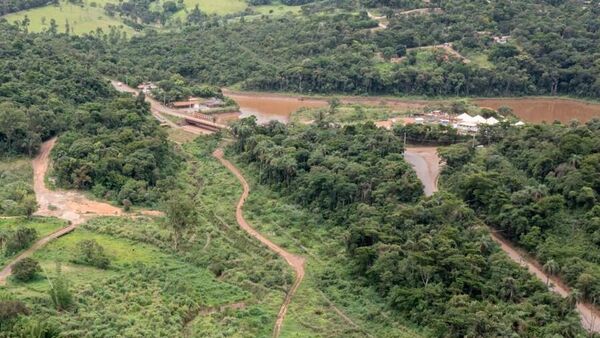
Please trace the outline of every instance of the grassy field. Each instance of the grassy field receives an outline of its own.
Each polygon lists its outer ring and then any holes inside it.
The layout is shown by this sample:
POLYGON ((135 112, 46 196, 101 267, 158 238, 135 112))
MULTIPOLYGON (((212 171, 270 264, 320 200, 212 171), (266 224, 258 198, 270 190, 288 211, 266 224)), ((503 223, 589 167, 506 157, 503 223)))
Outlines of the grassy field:
POLYGON ((184 0, 184 3, 187 9, 189 10, 193 9, 197 4, 201 10, 209 14, 217 14, 222 15, 240 12, 246 9, 248 5, 244 0, 217 0, 219 1, 211 0, 184 0))
MULTIPOLYGON (((28 283, 10 282, 7 290, 30 305, 34 315, 50 316, 60 323, 61 331, 68 336, 78 336, 84 332, 90 336, 143 336, 154 335, 166 337, 177 337, 185 328, 185 324, 204 310, 242 301, 249 297, 249 293, 236 286, 218 280, 207 269, 190 264, 163 249, 152 245, 87 230, 81 229, 48 245, 33 256, 42 266, 44 273, 35 281, 28 283), (57 276, 56 267, 57 263, 61 264, 62 275, 70 281, 70 288, 75 294, 77 311, 55 312, 47 301, 50 284, 45 277, 53 279, 57 276), (72 263, 76 255, 79 241, 92 239, 100 244, 111 259, 111 267, 105 270, 72 263)), ((143 232, 156 225, 152 219, 137 222, 125 219, 101 219, 86 228, 91 229, 125 224, 130 231, 143 232)))
POLYGON ((31 22, 29 27, 30 31, 38 32, 46 30, 50 27, 50 20, 55 19, 59 32, 64 32, 67 20, 74 34, 81 34, 88 33, 100 28, 107 34, 111 26, 117 27, 121 29, 129 35, 134 34, 134 30, 122 23, 118 17, 112 18, 105 14, 103 6, 107 3, 115 3, 119 1, 115 0, 84 0, 85 5, 81 6, 72 4, 65 0, 61 0, 59 6, 47 6, 19 12, 7 15, 6 19, 10 22, 22 20, 27 16, 31 22), (92 2, 96 4, 94 8, 92 2))
MULTIPOLYGON (((132 28, 124 24, 118 16, 110 17, 104 12, 104 5, 108 3, 118 3, 120 0, 84 0, 84 5, 74 5, 65 0, 60 0, 60 6, 51 5, 10 14, 4 17, 10 22, 21 21, 27 16, 30 21, 29 31, 39 32, 49 29, 51 19, 55 20, 59 32, 65 32, 67 20, 73 34, 83 34, 93 32, 100 28, 105 32, 109 31, 111 27, 116 27, 131 36, 136 33, 132 28)), ((189 12, 197 5, 204 12, 208 14, 226 15, 242 12, 248 8, 248 4, 243 0, 183 0, 186 8, 175 14, 173 18, 184 20, 189 12)), ((276 3, 271 5, 252 7, 257 13, 265 15, 281 15, 289 12, 300 13, 300 6, 287 6, 276 3)), ((162 1, 154 5, 156 10, 161 10, 162 1)))
MULTIPOLYGON (((13 231, 21 227, 32 228, 36 230, 39 238, 44 237, 67 225, 64 221, 52 218, 36 218, 28 219, 24 217, 18 217, 16 218, 0 218, 0 234, 13 231)), ((4 267, 8 263, 18 254, 7 256, 0 252, 0 269, 4 267)))
POLYGON ((291 115, 291 121, 303 123, 315 120, 321 114, 327 119, 336 122, 344 123, 363 122, 368 120, 376 122, 377 121, 385 120, 396 117, 405 116, 411 112, 409 108, 397 109, 393 107, 385 106, 378 106, 354 104, 344 104, 337 108, 334 113, 330 113, 329 108, 320 108, 302 109, 296 112, 291 115))
POLYGON ((209 155, 215 143, 204 138, 206 142, 185 144, 191 165, 178 178, 178 184, 194 197, 199 213, 196 226, 177 251, 173 249, 172 233, 165 227, 163 219, 100 218, 91 221, 75 232, 54 242, 35 254, 50 277, 56 276, 55 265, 61 261, 63 274, 70 282, 75 295, 77 310, 58 314, 49 306, 47 292, 49 284, 43 277, 26 284, 11 281, 6 290, 26 302, 32 309, 34 316, 50 314, 52 319, 60 323, 61 331, 67 336, 81 336, 83 332, 92 336, 155 337, 270 337, 279 307, 294 277, 282 260, 251 238, 237 226, 235 219, 235 203, 241 192, 240 183, 209 155), (111 266, 107 271, 72 263, 78 243, 84 239, 93 239, 103 246, 111 259, 111 266))

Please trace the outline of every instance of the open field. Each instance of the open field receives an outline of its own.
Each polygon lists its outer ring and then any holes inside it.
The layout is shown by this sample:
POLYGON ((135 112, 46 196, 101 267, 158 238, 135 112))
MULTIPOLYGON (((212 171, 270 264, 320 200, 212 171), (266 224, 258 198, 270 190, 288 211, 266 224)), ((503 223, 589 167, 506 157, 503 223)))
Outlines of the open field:
MULTIPOLYGON (((64 332, 77 336, 80 331, 102 336, 111 336, 116 332, 131 336, 145 336, 152 334, 168 337, 178 336, 184 329, 186 323, 204 310, 243 301, 250 295, 236 286, 218 281, 211 272, 204 268, 194 266, 155 246, 87 230, 78 230, 52 243, 34 255, 41 265, 45 274, 52 279, 57 278, 56 265, 61 264, 62 276, 69 280, 71 289, 75 295, 77 311, 68 311, 57 313, 45 302, 50 285, 47 279, 41 277, 30 283, 9 282, 8 290, 31 305, 34 314, 49 311, 50 316, 61 316, 56 318, 64 332), (111 261, 111 266, 106 270, 73 263, 78 251, 77 244, 83 240, 94 240, 103 247, 111 261), (110 329, 101 323, 114 323, 110 329), (170 317, 163 317, 165 311, 171 313, 170 317)), ((131 231, 142 231, 152 227, 153 221, 149 220, 127 224, 131 231)), ((103 227, 121 223, 119 219, 104 219, 89 227, 103 227)))
POLYGON ((117 27, 125 32, 129 35, 134 34, 135 30, 123 24, 118 17, 112 18, 106 15, 103 8, 104 4, 118 1, 106 0, 98 0, 96 1, 86 0, 84 6, 75 5, 63 0, 58 7, 51 5, 19 12, 7 15, 5 18, 10 22, 23 20, 27 16, 30 21, 29 31, 39 32, 50 29, 51 18, 56 21, 58 32, 65 32, 65 28, 67 21, 71 28, 71 32, 75 34, 83 34, 96 31, 100 27, 105 33, 108 32, 111 26, 117 27), (91 6, 92 2, 96 4, 96 7, 91 6))

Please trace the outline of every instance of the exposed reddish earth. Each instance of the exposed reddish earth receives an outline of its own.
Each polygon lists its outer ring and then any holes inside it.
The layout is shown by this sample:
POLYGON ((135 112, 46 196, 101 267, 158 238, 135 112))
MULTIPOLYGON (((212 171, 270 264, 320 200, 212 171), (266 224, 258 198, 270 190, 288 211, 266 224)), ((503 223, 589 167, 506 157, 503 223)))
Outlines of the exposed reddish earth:
POLYGON ((290 267, 292 267, 296 275, 295 280, 291 287, 288 291, 284 301, 280 308, 273 332, 273 337, 279 337, 284 320, 290 303, 295 293, 299 287, 305 275, 305 258, 291 253, 282 248, 268 239, 256 230, 247 222, 243 216, 243 207, 250 192, 250 187, 240 171, 230 162, 224 158, 223 150, 217 149, 213 154, 230 172, 234 174, 243 186, 243 191, 236 208, 236 218, 240 227, 250 235, 268 247, 272 251, 284 259, 290 267))
POLYGON ((45 184, 45 176, 49 166, 49 156, 51 151, 55 144, 56 138, 43 143, 40 152, 32 162, 34 175, 33 185, 39 208, 35 215, 61 218, 67 221, 69 225, 41 239, 35 243, 28 249, 20 254, 10 263, 0 271, 0 284, 4 284, 12 269, 15 263, 29 256, 49 242, 73 231, 76 227, 84 222, 92 216, 109 216, 122 215, 121 209, 105 203, 90 200, 83 195, 77 192, 58 190, 49 190, 45 184))

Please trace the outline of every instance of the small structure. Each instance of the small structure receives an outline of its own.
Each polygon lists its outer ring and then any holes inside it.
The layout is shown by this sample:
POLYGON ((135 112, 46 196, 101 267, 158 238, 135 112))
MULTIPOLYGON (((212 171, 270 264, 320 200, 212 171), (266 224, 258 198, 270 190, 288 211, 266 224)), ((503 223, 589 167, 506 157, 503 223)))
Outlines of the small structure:
POLYGON ((148 94, 153 90, 158 88, 158 86, 151 82, 143 82, 136 87, 145 94, 148 94))
POLYGON ((509 41, 510 37, 511 36, 494 36, 493 39, 495 43, 501 44, 505 44, 509 41))
POLYGON ((218 98, 214 97, 203 102, 203 105, 209 108, 221 107, 224 103, 224 101, 218 98))
POLYGON ((197 110, 201 108, 201 105, 204 103, 198 98, 191 97, 187 99, 189 100, 183 101, 177 101, 173 102, 170 104, 172 108, 179 109, 193 109, 197 110))

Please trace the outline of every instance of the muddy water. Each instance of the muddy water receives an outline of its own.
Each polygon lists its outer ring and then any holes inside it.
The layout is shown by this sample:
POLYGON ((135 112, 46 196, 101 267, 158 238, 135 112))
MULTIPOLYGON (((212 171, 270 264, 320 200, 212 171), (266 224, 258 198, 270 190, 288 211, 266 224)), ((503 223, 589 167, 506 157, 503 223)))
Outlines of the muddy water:
MULTIPOLYGON (((595 117, 600 117, 600 104, 570 99, 532 98, 495 98, 493 99, 474 99, 474 103, 482 107, 497 109, 503 106, 511 107, 517 116, 526 122, 535 123, 560 121, 566 123, 574 119, 585 122, 595 117)), ((256 116, 259 123, 265 123, 271 120, 277 120, 285 123, 289 121, 290 115, 302 108, 315 108, 328 106, 327 99, 306 98, 281 94, 250 92, 236 92, 224 90, 224 93, 239 103, 242 118, 252 115, 256 116)), ((400 110, 421 109, 434 101, 393 99, 380 97, 342 97, 341 101, 346 104, 383 105, 400 110)))
POLYGON ((282 122, 287 123, 292 113, 302 108, 314 108, 327 106, 328 104, 325 100, 311 99, 304 99, 300 97, 274 95, 266 93, 241 93, 224 91, 225 94, 235 100, 240 106, 241 113, 240 118, 247 117, 253 115, 257 117, 258 123, 265 123, 271 120, 276 120, 282 122))
POLYGON ((595 117, 600 117, 600 104, 588 103, 582 101, 567 99, 526 98, 520 99, 510 99, 479 99, 474 101, 477 105, 497 109, 502 106, 507 106, 513 109, 516 115, 526 122, 535 123, 560 121, 564 123, 569 123, 573 118, 585 123, 595 117))

